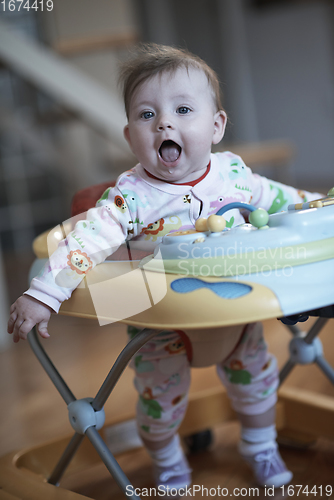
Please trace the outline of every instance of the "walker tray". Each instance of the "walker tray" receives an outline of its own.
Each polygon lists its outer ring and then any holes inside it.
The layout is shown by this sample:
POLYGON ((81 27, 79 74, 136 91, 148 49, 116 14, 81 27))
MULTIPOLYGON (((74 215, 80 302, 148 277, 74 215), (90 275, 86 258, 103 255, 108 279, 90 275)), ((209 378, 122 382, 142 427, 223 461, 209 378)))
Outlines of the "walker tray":
POLYGON ((225 206, 212 216, 198 224, 202 229, 168 233, 153 254, 138 262, 110 262, 99 265, 89 273, 86 279, 93 305, 87 301, 87 289, 79 288, 61 308, 61 313, 73 315, 73 308, 79 316, 98 317, 100 324, 121 321, 141 327, 185 329, 217 327, 291 315, 331 305, 334 301, 334 190, 331 190, 326 198, 307 203, 289 206, 289 211, 268 215, 264 210, 238 203, 225 206), (223 228, 220 219, 222 213, 235 208, 250 210, 250 222, 230 229, 223 228))

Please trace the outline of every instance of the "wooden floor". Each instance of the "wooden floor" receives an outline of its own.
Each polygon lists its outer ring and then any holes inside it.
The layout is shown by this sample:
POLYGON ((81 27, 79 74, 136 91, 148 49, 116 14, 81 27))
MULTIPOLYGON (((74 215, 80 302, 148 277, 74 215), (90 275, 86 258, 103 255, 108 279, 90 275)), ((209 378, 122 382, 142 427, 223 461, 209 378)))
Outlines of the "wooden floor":
MULTIPOLYGON (((248 498, 257 497, 261 499, 268 498, 270 491, 258 487, 253 480, 251 471, 245 463, 241 460, 236 447, 239 433, 237 423, 228 423, 214 430, 214 445, 208 450, 189 456, 189 462, 193 472, 193 497, 198 498, 208 497, 219 498, 226 496, 242 496, 248 498)), ((303 489, 307 487, 309 491, 316 486, 317 495, 299 494, 301 498, 318 498, 322 487, 322 496, 329 498, 334 498, 334 494, 326 495, 325 488, 328 487, 328 492, 334 491, 334 443, 319 441, 311 449, 303 450, 281 448, 281 454, 288 466, 294 473, 292 485, 303 485, 303 489)), ((124 497, 102 464, 93 469, 77 476, 70 477, 61 483, 62 486, 76 492, 98 500, 124 500, 124 497)), ((142 491, 142 499, 148 496, 145 492, 154 486, 149 458, 144 450, 140 449, 133 452, 129 455, 121 457, 118 461, 134 486, 142 491)), ((288 498, 287 490, 275 489, 274 499, 288 498)), ((295 486, 296 496, 298 488, 295 486)))
MULTIPOLYGON (((71 433, 65 404, 34 357, 27 342, 21 342, 0 353, 0 390, 2 406, 0 414, 0 456, 10 451, 42 443, 71 433)), ((121 325, 99 326, 92 321, 54 315, 50 324, 51 339, 44 342, 51 357, 77 398, 94 396, 126 339, 125 327, 121 325)), ((246 465, 241 462, 236 449, 239 431, 237 423, 229 423, 214 429, 214 443, 210 450, 191 456, 190 463, 193 470, 194 484, 209 488, 228 488, 230 492, 235 488, 251 488, 256 486, 246 465)), ((308 450, 281 448, 282 454, 294 474, 294 484, 320 487, 334 484, 334 442, 319 440, 308 450)), ((97 500, 111 499, 116 500, 123 498, 114 482, 110 477, 103 464, 83 474, 66 478, 62 486, 97 500)), ((127 369, 106 405, 106 414, 120 419, 134 409, 136 397, 132 382, 132 371, 127 369)), ((303 388, 334 396, 334 388, 316 366, 296 367, 286 381, 287 385, 303 388)), ((141 449, 120 458, 120 462, 131 480, 138 488, 153 487, 150 464, 146 451, 141 449)), ((281 366, 286 358, 286 350, 290 335, 280 321, 272 320, 264 323, 266 338, 281 366)), ((197 391, 220 384, 214 368, 193 369, 192 391, 197 391)), ((334 320, 329 320, 321 335, 327 360, 334 364, 333 334, 334 320)), ((281 491, 277 491, 274 498, 285 498, 281 491)), ((307 330, 315 319, 310 319, 305 326, 307 330)), ((267 496, 260 488, 259 497, 267 496)), ((199 491, 198 498, 204 495, 199 491)))

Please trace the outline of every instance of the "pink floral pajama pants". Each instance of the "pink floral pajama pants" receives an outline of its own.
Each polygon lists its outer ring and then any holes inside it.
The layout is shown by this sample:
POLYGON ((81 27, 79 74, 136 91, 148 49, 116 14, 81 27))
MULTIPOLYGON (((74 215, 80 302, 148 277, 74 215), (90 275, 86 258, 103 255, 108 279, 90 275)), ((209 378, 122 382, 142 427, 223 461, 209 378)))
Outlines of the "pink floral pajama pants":
MULTIPOLYGON (((175 332, 165 331, 160 333, 140 349, 131 362, 131 366, 135 371, 135 378, 134 383, 139 395, 139 399, 137 407, 137 421, 140 434, 148 440, 157 441, 163 440, 175 434, 183 419, 187 407, 190 382, 190 375, 191 363, 187 354, 187 343, 184 336, 175 332)), ((276 402, 276 393, 278 385, 278 372, 276 358, 269 353, 263 337, 262 323, 253 323, 246 325, 236 346, 231 353, 217 365, 217 372, 228 393, 232 406, 238 413, 250 415, 262 414, 272 407, 276 402)), ((138 331, 135 327, 129 327, 129 336, 134 336, 138 331)))

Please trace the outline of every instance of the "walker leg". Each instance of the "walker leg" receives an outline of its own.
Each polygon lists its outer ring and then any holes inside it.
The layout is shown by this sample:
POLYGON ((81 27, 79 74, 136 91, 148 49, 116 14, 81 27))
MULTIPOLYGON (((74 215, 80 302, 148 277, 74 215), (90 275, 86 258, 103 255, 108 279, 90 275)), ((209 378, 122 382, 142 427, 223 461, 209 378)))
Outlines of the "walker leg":
POLYGON ((290 343, 290 357, 279 373, 280 386, 296 364, 303 364, 316 363, 334 384, 334 370, 327 362, 322 355, 322 348, 320 340, 317 337, 319 333, 329 318, 323 317, 319 317, 313 325, 307 334, 303 335, 303 332, 295 325, 287 325, 294 337, 290 343))
POLYGON ((323 317, 319 317, 311 328, 307 334, 305 338, 305 342, 308 344, 312 344, 313 339, 315 339, 321 330, 324 325, 326 324, 329 318, 323 317))
POLYGON ((76 432, 70 441, 53 471, 48 479, 48 483, 58 486, 61 478, 66 469, 73 457, 80 445, 85 435, 78 434, 76 432))
POLYGON ((49 377, 64 400, 67 405, 76 399, 75 397, 58 371, 42 346, 35 328, 28 333, 28 340, 31 347, 34 353, 40 362, 49 377))
POLYGON ((91 442, 109 471, 122 491, 126 494, 126 498, 130 498, 134 500, 141 500, 133 491, 132 495, 131 493, 134 489, 128 479, 112 454, 99 434, 95 427, 91 427, 87 429, 86 434, 88 438, 91 442), (130 490, 126 489, 131 486, 130 490))
POLYGON ((297 335, 301 336, 303 333, 303 331, 296 325, 289 325, 285 324, 286 328, 288 328, 293 335, 297 335))
POLYGON ((159 331, 145 328, 129 341, 129 342, 124 348, 116 360, 110 371, 98 392, 93 401, 92 406, 95 411, 101 410, 113 389, 128 363, 136 352, 148 341, 159 333, 159 331))
MULTIPOLYGON (((107 468, 127 497, 136 500, 141 500, 136 494, 128 494, 127 486, 131 486, 131 484, 98 433, 96 427, 92 425, 82 433, 76 432, 66 448, 63 454, 51 475, 48 481, 51 484, 58 484, 61 478, 83 439, 86 434, 96 449, 107 468)), ((148 341, 159 333, 159 331, 150 329, 143 329, 126 345, 118 357, 98 392, 91 403, 92 408, 96 412, 101 411, 105 403, 133 355, 148 341)), ((28 335, 30 346, 58 391, 68 405, 74 402, 78 402, 73 394, 59 373, 46 353, 40 342, 35 328, 28 335)))
POLYGON ((294 367, 295 367, 296 363, 289 359, 280 371, 279 376, 279 385, 283 384, 282 383, 287 377, 294 367))
POLYGON ((315 362, 327 377, 334 385, 334 371, 333 367, 329 364, 323 356, 319 356, 315 361, 315 362))
MULTIPOLYGON (((290 357, 286 363, 281 370, 279 374, 279 385, 283 384, 282 383, 286 378, 295 366, 296 364, 290 357)), ((295 336, 300 337, 304 335, 304 332, 296 325, 289 325, 285 324, 286 328, 290 330, 291 334, 295 337, 295 336)))

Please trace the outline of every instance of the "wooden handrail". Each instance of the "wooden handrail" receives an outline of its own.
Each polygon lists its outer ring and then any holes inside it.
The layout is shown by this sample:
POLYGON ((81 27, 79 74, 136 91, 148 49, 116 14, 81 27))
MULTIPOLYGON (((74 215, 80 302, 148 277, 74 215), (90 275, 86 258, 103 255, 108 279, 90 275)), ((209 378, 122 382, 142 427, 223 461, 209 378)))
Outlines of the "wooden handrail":
POLYGON ((217 151, 231 151, 241 157, 247 165, 251 167, 255 166, 258 167, 263 166, 270 167, 274 166, 275 167, 285 166, 292 160, 295 155, 295 147, 292 142, 285 140, 275 140, 271 141, 265 141, 257 143, 227 144, 223 143, 216 146, 214 150, 217 151))
POLYGON ((138 35, 133 31, 127 31, 127 32, 90 37, 85 37, 60 41, 54 44, 53 47, 55 51, 64 56, 68 56, 95 51, 119 48, 128 46, 138 42, 138 35))
POLYGON ((53 51, 26 36, 16 33, 9 24, 0 20, 0 60, 13 71, 42 91, 53 98, 56 102, 88 123, 107 137, 111 139, 118 154, 123 158, 131 158, 130 150, 123 135, 123 128, 126 123, 123 106, 116 92, 101 85, 93 78, 69 63, 53 51))

